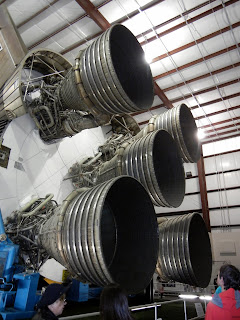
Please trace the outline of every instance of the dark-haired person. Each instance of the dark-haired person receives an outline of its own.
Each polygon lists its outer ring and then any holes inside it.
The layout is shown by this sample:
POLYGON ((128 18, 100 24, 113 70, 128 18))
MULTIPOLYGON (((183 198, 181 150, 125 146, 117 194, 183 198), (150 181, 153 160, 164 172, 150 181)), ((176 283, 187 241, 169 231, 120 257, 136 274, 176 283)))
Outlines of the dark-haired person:
POLYGON ((55 283, 48 285, 48 286, 36 306, 37 312, 32 319, 33 320, 58 320, 58 316, 62 314, 63 311, 66 304, 66 292, 70 289, 70 285, 66 286, 56 283, 55 283))
POLYGON ((240 293, 239 289, 240 283, 240 272, 235 266, 228 264, 221 266, 221 267, 218 273, 217 283, 221 288, 221 293, 215 293, 211 302, 208 303, 205 318, 205 320, 223 320, 240 319, 240 293))
POLYGON ((133 320, 129 309, 127 296, 124 290, 119 286, 114 284, 109 284, 111 285, 106 286, 103 290, 100 297, 100 310, 101 318, 104 320, 133 320))

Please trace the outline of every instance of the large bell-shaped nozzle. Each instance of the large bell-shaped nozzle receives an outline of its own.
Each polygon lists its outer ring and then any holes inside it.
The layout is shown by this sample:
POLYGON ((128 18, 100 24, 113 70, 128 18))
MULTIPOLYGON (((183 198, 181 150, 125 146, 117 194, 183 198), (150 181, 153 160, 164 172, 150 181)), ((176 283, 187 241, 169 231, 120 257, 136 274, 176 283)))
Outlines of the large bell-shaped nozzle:
POLYGON ((201 215, 197 213, 193 213, 166 220, 159 224, 159 255, 157 267, 157 271, 163 280, 172 280, 198 287, 207 287, 210 281, 212 269, 212 257, 210 240, 205 223, 201 215))
POLYGON ((39 236, 40 243, 48 253, 63 265, 74 275, 83 280, 99 286, 104 286, 109 283, 118 283, 130 293, 136 293, 142 291, 149 283, 155 270, 158 254, 158 227, 155 212, 150 197, 142 185, 134 177, 120 176, 80 193, 71 200, 66 210, 59 208, 51 218, 44 224, 39 236))
POLYGON ((148 122, 154 121, 154 130, 163 129, 169 132, 177 143, 178 149, 181 156, 185 162, 197 162, 200 157, 200 145, 197 133, 197 127, 195 121, 191 112, 189 108, 184 104, 182 104, 169 110, 158 116, 153 120, 152 119, 148 122))
POLYGON ((106 31, 76 58, 76 63, 75 67, 71 69, 68 75, 63 82, 60 91, 60 96, 62 104, 68 109, 83 110, 87 110, 94 114, 94 109, 99 112, 106 114, 116 114, 127 113, 149 109, 151 106, 154 98, 152 76, 149 64, 144 60, 144 52, 136 38, 129 29, 117 23, 106 31))
POLYGON ((164 130, 157 130, 139 139, 131 144, 125 149, 122 162, 123 174, 129 175, 134 177, 141 182, 149 193, 154 204, 158 206, 177 207, 182 203, 185 193, 185 177, 183 165, 177 149, 176 143, 168 132, 164 130))
POLYGON ((150 133, 135 141, 128 143, 127 146, 123 147, 124 151, 122 151, 120 147, 118 154, 109 161, 105 162, 99 169, 97 177, 97 183, 99 183, 120 175, 129 175, 141 182, 148 192, 155 206, 176 207, 180 206, 184 198, 185 192, 185 176, 183 164, 175 142, 171 135, 166 130, 158 130, 150 133))

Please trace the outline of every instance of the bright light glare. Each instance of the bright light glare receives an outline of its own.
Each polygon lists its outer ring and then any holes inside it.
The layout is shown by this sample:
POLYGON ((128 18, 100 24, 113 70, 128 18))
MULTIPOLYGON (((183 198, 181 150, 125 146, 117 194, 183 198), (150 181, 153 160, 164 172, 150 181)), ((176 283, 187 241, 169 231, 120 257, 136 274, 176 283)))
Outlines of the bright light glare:
POLYGON ((204 296, 199 296, 199 299, 208 301, 212 300, 212 296, 208 295, 202 295, 204 296))
POLYGON ((143 48, 145 55, 145 60, 149 63, 151 63, 153 59, 157 57, 162 51, 160 46, 158 42, 157 41, 153 41, 153 42, 147 44, 143 46, 143 48))
POLYGON ((150 64, 152 61, 153 57, 145 54, 145 58, 146 62, 150 64))
POLYGON ((179 298, 186 299, 195 299, 199 296, 196 295, 186 294, 181 294, 180 293, 179 298))
POLYGON ((199 129, 198 130, 198 134, 197 132, 198 138, 199 140, 203 139, 205 136, 205 134, 203 130, 199 129))

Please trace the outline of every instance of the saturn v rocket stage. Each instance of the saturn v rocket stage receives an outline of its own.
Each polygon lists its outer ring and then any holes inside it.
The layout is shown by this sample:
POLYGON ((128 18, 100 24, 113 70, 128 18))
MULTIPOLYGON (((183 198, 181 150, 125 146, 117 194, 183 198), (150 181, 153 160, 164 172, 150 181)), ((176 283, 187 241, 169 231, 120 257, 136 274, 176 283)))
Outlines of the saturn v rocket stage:
POLYGON ((100 149, 96 156, 77 163, 68 172, 76 189, 59 205, 52 199, 53 195, 48 195, 43 199, 38 199, 12 213, 6 220, 6 231, 14 242, 20 244, 22 261, 37 270, 48 257, 52 257, 65 266, 72 275, 80 280, 102 286, 112 282, 118 283, 131 293, 136 293, 144 289, 150 281, 156 268, 163 279, 170 279, 197 286, 207 286, 211 275, 211 247, 207 231, 201 215, 195 214, 165 221, 158 225, 153 205, 171 207, 177 207, 182 203, 185 192, 185 178, 182 160, 195 163, 199 157, 199 145, 195 136, 197 129, 190 111, 185 104, 152 118, 144 129, 140 130, 130 113, 149 109, 153 101, 153 85, 150 67, 145 61, 143 51, 137 40, 129 30, 118 23, 105 32, 88 47, 77 55, 73 67, 62 55, 46 49, 40 49, 29 52, 0 90, 0 123, 4 124, 28 112, 38 128, 41 139, 47 143, 52 143, 65 137, 73 136, 83 130, 110 124, 114 133, 100 149), (199 271, 199 266, 206 272, 199 271))

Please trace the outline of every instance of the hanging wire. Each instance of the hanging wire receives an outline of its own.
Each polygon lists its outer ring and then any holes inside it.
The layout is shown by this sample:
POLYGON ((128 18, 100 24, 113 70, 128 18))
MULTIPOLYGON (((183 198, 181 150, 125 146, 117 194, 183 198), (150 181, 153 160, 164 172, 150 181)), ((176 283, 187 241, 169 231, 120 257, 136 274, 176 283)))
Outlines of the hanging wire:
MULTIPOLYGON (((224 106, 227 110, 229 114, 230 118, 232 118, 229 111, 222 94, 220 89, 219 89, 218 85, 215 80, 211 70, 210 69, 207 62, 206 61, 199 47, 199 45, 196 41, 193 35, 192 33, 192 35, 197 46, 202 57, 202 58, 204 61, 209 73, 210 73, 211 76, 215 86, 220 96, 222 102, 224 106)), ((233 123, 237 130, 238 132, 238 129, 234 121, 233 122, 233 123)), ((201 45, 203 46, 205 50, 206 51, 207 51, 205 47, 204 46, 204 44, 201 45)), ((218 82, 220 81, 218 79, 217 76, 216 77, 218 82)), ((214 12, 212 8, 213 14, 214 12)), ((191 31, 189 27, 190 33, 191 31)), ((208 63, 211 64, 211 62, 208 63)), ((221 31, 221 28, 220 29, 221 31)), ((224 90, 223 91, 224 93, 224 90)))
MULTIPOLYGON (((204 61, 211 76, 217 89, 223 103, 225 106, 225 103, 221 92, 217 84, 216 83, 212 73, 205 59, 193 34, 185 17, 184 18, 185 22, 189 29, 197 47, 198 48, 203 60, 204 61)), ((170 55, 169 55, 166 47, 161 39, 160 40, 162 44, 166 50, 168 56, 183 80, 183 81, 188 88, 192 96, 195 100, 199 108, 200 106, 197 99, 192 92, 191 88, 186 82, 181 72, 180 73, 175 62, 170 55)), ((224 183, 224 187, 225 195, 227 206, 227 217, 226 216, 225 218, 225 213, 221 210, 222 221, 223 223, 226 227, 230 225, 230 219, 228 205, 228 201, 226 191, 225 179, 223 182, 224 183)), ((219 174, 217 175, 219 190, 220 204, 223 209, 223 197, 222 192, 220 186, 220 178, 219 174)), ((206 112, 203 110, 207 119, 215 132, 215 133, 218 137, 218 134, 209 118, 207 116, 206 112)), ((152 26, 152 29, 155 34, 157 39, 159 39, 159 38, 150 20, 145 12, 144 11, 145 14, 152 26)), ((224 180, 224 174, 222 169, 222 176, 224 180)), ((134 1, 138 4, 137 0, 134 1)), ((141 11, 140 7, 138 10, 141 11)))
MULTIPOLYGON (((223 98, 220 90, 218 86, 215 81, 214 77, 204 56, 203 55, 199 45, 194 35, 186 18, 184 16, 183 18, 185 21, 186 25, 188 28, 194 41, 197 48, 200 54, 202 59, 206 66, 208 71, 211 76, 215 86, 217 90, 224 105, 225 105, 225 102, 223 98)), ((207 116, 206 112, 205 114, 207 119, 210 123, 210 124, 213 129, 214 133, 218 136, 218 134, 215 128, 210 120, 207 116)), ((183 0, 179 0, 178 1, 180 8, 181 6, 180 1, 183 3, 183 0)), ((206 52, 208 51, 206 49, 203 43, 202 45, 203 47, 206 52)), ((214 13, 213 9, 212 10, 214 13)), ((211 62, 210 63, 211 65, 211 62)))
MULTIPOLYGON (((224 215, 224 221, 223 221, 226 227, 231 225, 230 224, 230 215, 229 210, 227 193, 224 175, 223 170, 223 166, 221 172, 223 179, 223 185, 224 193, 226 201, 226 206, 227 216, 225 220, 225 212, 223 209, 223 197, 222 193, 223 191, 219 189, 218 191, 221 198, 219 203, 222 203, 221 209, 222 213, 222 219, 224 215), (227 221, 229 223, 226 223, 226 219, 227 221)), ((232 118, 229 111, 227 106, 224 100, 221 92, 218 86, 215 81, 214 77, 211 70, 210 69, 203 56, 198 44, 195 39, 190 28, 189 28, 189 24, 186 22, 190 31, 198 48, 201 55, 210 74, 222 101, 223 104, 227 110, 229 114, 230 118, 232 118)), ((236 43, 236 42, 230 21, 228 17, 228 23, 232 32, 233 38, 237 47, 239 48, 236 43)), ((219 184, 219 188, 220 186, 220 174, 218 171, 217 175, 219 184)), ((213 8, 212 7, 212 11, 217 22, 217 20, 213 8)), ((233 122, 233 123, 236 128, 238 132, 239 130, 233 120, 233 122)), ((221 31, 221 34, 224 40, 224 38, 221 31)), ((203 44, 204 49, 207 51, 206 49, 203 44)), ((225 4, 224 6, 225 10, 226 10, 225 4)), ((220 31, 221 29, 218 23, 220 31)), ((226 11, 226 15, 228 16, 227 12, 226 11)), ((213 156, 216 158, 216 155, 213 156)), ((216 78, 218 80, 217 75, 216 78)), ((238 53, 239 55, 239 50, 238 53)))
POLYGON ((230 230, 231 221, 230 217, 229 206, 227 192, 226 188, 225 173, 223 171, 222 154, 221 156, 220 154, 220 158, 222 170, 222 175, 223 185, 225 198, 226 204, 226 211, 227 217, 226 217, 228 229, 229 232, 230 230))
MULTIPOLYGON (((217 137, 218 135, 218 134, 212 123, 208 117, 204 109, 202 108, 201 107, 196 96, 194 95, 193 91, 188 83, 186 83, 186 81, 181 71, 178 67, 171 55, 169 53, 165 45, 162 40, 154 29, 154 27, 151 21, 145 11, 141 11, 140 6, 138 10, 145 14, 152 27, 152 31, 154 32, 156 38, 163 46, 166 51, 167 56, 170 60, 181 78, 183 82, 188 89, 192 98, 196 101, 197 105, 204 114, 205 118, 207 119, 216 135, 217 137)), ((186 18, 181 14, 183 17, 187 26, 186 18)), ((183 94, 181 93, 182 96, 185 101, 185 98, 183 94)), ((166 69, 165 66, 161 63, 166 71, 166 69)), ((135 0, 135 2, 139 5, 137 1, 138 0, 135 0)), ((180 92, 182 91, 180 90, 179 90, 180 92)), ((213 142, 213 139, 212 140, 213 142)))
MULTIPOLYGON (((62 11, 61 13, 54 8, 51 4, 49 0, 45 0, 45 1, 49 6, 49 7, 53 14, 57 15, 62 21, 67 22, 69 30, 76 36, 80 39, 78 40, 84 41, 88 46, 89 44, 89 40, 87 39, 87 35, 83 32, 82 31, 82 30, 77 27, 78 32, 75 31, 72 24, 71 23, 67 18, 62 11)), ((58 44, 62 49, 65 49, 65 47, 61 46, 56 40, 52 38, 54 42, 58 44)), ((75 61, 75 56, 72 52, 71 55, 75 61)))
POLYGON ((225 5, 225 2, 222 0, 221 0, 222 6, 227 19, 228 25, 230 26, 231 34, 232 37, 238 50, 237 51, 240 59, 240 48, 237 41, 233 30, 232 25, 230 21, 229 16, 227 9, 225 5))
MULTIPOLYGON (((219 201, 220 212, 221 216, 222 223, 221 230, 222 228, 223 232, 226 227, 226 222, 225 215, 224 211, 223 198, 221 190, 221 183, 220 174, 218 170, 217 161, 216 157, 217 159, 216 152, 214 155, 214 160, 216 169, 217 185, 219 201)), ((221 164, 222 166, 222 163, 221 164)))
MULTIPOLYGON (((161 42, 165 49, 168 57, 169 57, 176 69, 179 73, 182 79, 182 80, 188 88, 191 93, 192 96, 196 102, 199 108, 200 108, 199 101, 198 103, 197 97, 194 96, 190 87, 186 82, 180 70, 178 70, 178 68, 175 62, 169 54, 167 49, 163 42, 158 36, 158 35, 154 29, 154 27, 152 23, 148 17, 145 12, 142 12, 140 6, 136 0, 134 1, 137 3, 139 12, 141 12, 145 14, 151 24, 152 28, 153 31, 157 39, 161 42)), ((216 131, 211 122, 209 118, 209 121, 212 126, 214 131, 216 131)), ((207 118, 207 116, 204 110, 205 109, 202 109, 204 113, 206 118, 207 118)), ((162 67, 166 70, 165 66, 164 66, 161 61, 162 67)), ((183 99, 185 99, 183 94, 181 93, 183 97, 183 99)), ((172 81, 176 84, 174 80, 172 81)), ((127 13, 126 16, 128 17, 127 13)), ((117 2, 119 1, 117 0, 116 0, 117 2)), ((180 89, 179 91, 181 92, 180 89)))
MULTIPOLYGON (((230 28, 231 35, 235 45, 238 50, 237 51, 240 58, 240 56, 239 47, 235 37, 231 22, 230 21, 227 10, 222 0, 222 4, 224 12, 227 18, 228 25, 230 28)), ((209 3, 210 5, 214 16, 219 29, 221 31, 221 28, 219 24, 218 20, 216 16, 216 13, 213 9, 211 3, 209 3)), ((229 110, 229 107, 227 107, 225 101, 223 101, 224 105, 226 108, 231 119, 237 130, 239 129, 237 128, 234 120, 233 120, 229 110)), ((232 65, 234 68, 234 63, 232 58, 230 54, 229 53, 229 57, 232 65)), ((222 38, 226 47, 227 47, 227 45, 224 37, 222 32, 221 32, 222 38)), ((232 106, 229 100, 227 101, 231 108, 232 106)), ((236 117, 234 110, 231 110, 231 111, 234 115, 236 117)), ((215 75, 215 76, 219 82, 217 75, 215 75)), ((240 81, 240 79, 238 76, 238 81, 240 81)))

